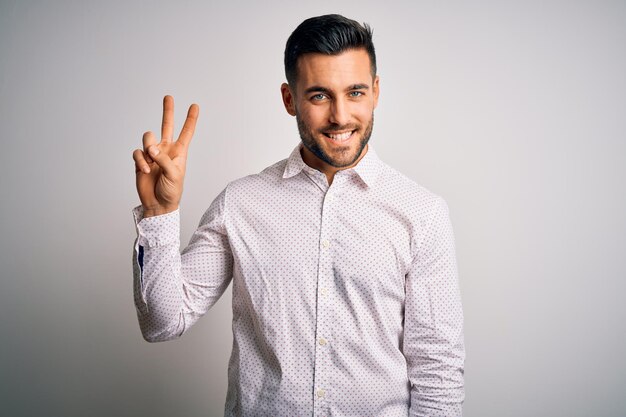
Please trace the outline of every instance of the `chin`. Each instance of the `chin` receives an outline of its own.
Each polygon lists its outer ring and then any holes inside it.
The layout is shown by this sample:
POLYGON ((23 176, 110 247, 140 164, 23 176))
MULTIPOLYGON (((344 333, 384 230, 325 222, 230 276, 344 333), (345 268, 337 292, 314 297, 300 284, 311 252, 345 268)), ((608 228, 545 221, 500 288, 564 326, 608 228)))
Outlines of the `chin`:
POLYGON ((366 144, 361 146, 360 142, 356 142, 352 145, 322 149, 324 154, 323 160, 335 168, 344 168, 350 166, 356 162, 360 157, 366 144))

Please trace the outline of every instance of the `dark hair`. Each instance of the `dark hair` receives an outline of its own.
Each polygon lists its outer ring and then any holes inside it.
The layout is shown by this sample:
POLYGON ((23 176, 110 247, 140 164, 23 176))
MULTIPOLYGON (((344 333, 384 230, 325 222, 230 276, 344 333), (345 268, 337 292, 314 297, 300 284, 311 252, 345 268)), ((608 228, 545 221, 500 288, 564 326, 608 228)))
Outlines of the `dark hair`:
POLYGON ((285 73, 289 84, 295 83, 297 76, 297 62, 300 56, 309 53, 320 53, 330 55, 337 55, 347 50, 353 49, 364 48, 368 53, 370 60, 372 76, 376 76, 376 62, 375 51, 372 39, 373 31, 369 25, 360 23, 337 14, 330 14, 310 18, 303 21, 293 32, 287 40, 284 56, 285 73))

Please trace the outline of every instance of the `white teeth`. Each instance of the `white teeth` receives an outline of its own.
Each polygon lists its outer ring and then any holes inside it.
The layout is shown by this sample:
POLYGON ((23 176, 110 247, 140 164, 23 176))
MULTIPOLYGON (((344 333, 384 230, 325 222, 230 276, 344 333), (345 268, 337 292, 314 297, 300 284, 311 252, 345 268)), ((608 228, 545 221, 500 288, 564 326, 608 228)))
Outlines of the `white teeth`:
POLYGON ((340 141, 344 141, 348 139, 352 135, 352 131, 351 131, 340 134, 328 134, 329 137, 334 140, 340 141))

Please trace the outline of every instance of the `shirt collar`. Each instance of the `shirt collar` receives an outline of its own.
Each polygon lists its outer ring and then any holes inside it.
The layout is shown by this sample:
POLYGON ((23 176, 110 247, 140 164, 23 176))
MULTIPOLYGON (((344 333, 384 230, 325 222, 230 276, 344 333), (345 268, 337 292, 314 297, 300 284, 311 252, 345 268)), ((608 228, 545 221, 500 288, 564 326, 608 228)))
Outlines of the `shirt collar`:
MULTIPOLYGON (((372 187, 382 168, 382 162, 378 157, 371 143, 368 146, 368 150, 366 153, 356 166, 345 171, 354 171, 368 187, 372 187)), ((300 142, 293 150, 288 158, 283 174, 283 178, 290 178, 298 174, 305 169, 313 169, 306 165, 302 158, 300 151, 303 145, 300 142)))

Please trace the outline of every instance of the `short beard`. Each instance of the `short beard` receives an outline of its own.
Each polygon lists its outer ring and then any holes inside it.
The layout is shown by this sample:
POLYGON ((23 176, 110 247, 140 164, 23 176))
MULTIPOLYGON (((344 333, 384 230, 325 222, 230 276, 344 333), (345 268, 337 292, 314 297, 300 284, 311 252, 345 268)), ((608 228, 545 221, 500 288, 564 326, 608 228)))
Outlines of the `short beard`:
MULTIPOLYGON (((321 160, 331 166, 338 168, 343 168, 351 166, 358 160, 369 141, 373 130, 374 117, 373 112, 369 123, 365 130, 358 147, 358 150, 354 156, 348 161, 341 162, 334 159, 321 148, 315 140, 311 129, 300 118, 298 113, 296 113, 296 118, 301 141, 306 148, 321 160)), ((338 125, 332 125, 322 130, 334 130, 338 131, 342 130, 346 130, 346 128, 338 125)))

